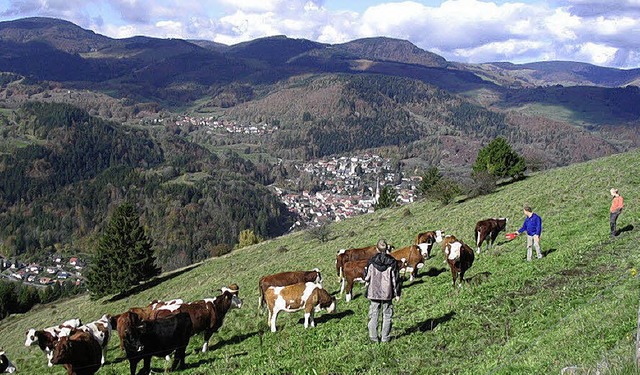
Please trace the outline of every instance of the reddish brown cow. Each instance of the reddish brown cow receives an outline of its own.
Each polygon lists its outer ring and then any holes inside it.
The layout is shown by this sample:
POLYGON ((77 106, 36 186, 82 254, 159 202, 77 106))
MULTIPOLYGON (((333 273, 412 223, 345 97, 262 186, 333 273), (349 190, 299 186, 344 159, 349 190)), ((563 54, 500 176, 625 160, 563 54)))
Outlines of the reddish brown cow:
POLYGON ((337 252, 336 261, 336 270, 338 275, 342 280, 343 268, 345 263, 350 261, 361 260, 367 260, 376 255, 378 251, 376 245, 366 247, 346 249, 342 249, 337 252))
POLYGON ((67 371, 67 375, 93 375, 98 371, 101 365, 102 351, 101 346, 91 333, 80 330, 73 330, 70 336, 60 337, 54 347, 52 361, 53 364, 61 364, 67 371))
POLYGON ((410 280, 408 281, 413 281, 415 277, 417 277, 418 270, 424 266, 425 259, 420 249, 417 245, 411 245, 391 252, 390 255, 394 257, 397 260, 401 260, 405 258, 406 266, 399 271, 404 272, 410 272, 410 280))
MULTIPOLYGON (((351 296, 353 286, 356 281, 360 282, 364 282, 364 271, 369 261, 370 260, 358 260, 347 262, 344 266, 343 275, 342 277, 340 293, 342 293, 346 290, 345 300, 347 302, 351 301, 351 296), (345 282, 346 284, 346 289, 345 288, 345 282)), ((397 266, 399 270, 406 267, 406 259, 402 258, 403 259, 397 261, 397 266)))
POLYGON ((475 257, 472 249, 467 245, 461 241, 456 239, 456 237, 452 235, 447 235, 443 241, 443 250, 447 263, 448 263, 452 273, 452 285, 455 287, 458 274, 460 277, 460 287, 464 281, 464 274, 472 265, 475 257))
POLYGON ((265 299, 269 312, 268 323, 270 324, 272 332, 276 332, 276 320, 277 316, 280 311, 293 312, 301 310, 305 311, 304 317, 305 317, 304 328, 316 326, 313 317, 314 311, 325 309, 330 313, 335 311, 336 298, 332 296, 318 284, 311 282, 299 283, 291 285, 279 287, 269 287, 265 293, 265 299))
POLYGON ((192 324, 191 336, 203 332, 204 343, 201 351, 204 353, 208 350, 208 342, 213 333, 218 331, 221 326, 228 311, 232 308, 241 308, 242 302, 237 295, 238 290, 236 285, 235 289, 223 288, 223 293, 215 298, 209 298, 179 305, 168 305, 161 307, 157 310, 156 317, 160 318, 172 315, 178 313, 185 313, 189 314, 192 324))
POLYGON ((285 286, 303 282, 312 282, 320 284, 322 283, 322 277, 319 268, 315 268, 311 271, 293 271, 264 276, 259 281, 259 308, 262 308, 264 300, 264 294, 267 289, 272 286, 285 286))
POLYGON ((436 231, 430 231, 419 233, 416 238, 415 243, 420 249, 423 256, 428 260, 431 256, 431 252, 434 244, 442 242, 443 236, 445 232, 442 230, 438 230, 436 231))
POLYGON ((474 235, 476 244, 476 251, 479 255, 482 243, 486 240, 487 251, 493 244, 501 231, 505 231, 508 219, 506 218, 491 218, 489 219, 481 220, 476 223, 474 235))

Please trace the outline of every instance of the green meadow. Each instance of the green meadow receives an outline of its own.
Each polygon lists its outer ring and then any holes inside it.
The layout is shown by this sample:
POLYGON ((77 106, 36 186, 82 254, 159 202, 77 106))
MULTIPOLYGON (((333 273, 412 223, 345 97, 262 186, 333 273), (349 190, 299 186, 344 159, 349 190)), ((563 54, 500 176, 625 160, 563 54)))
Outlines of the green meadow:
MULTIPOLYGON (((36 308, 27 314, 10 317, 0 322, 0 344, 23 374, 66 374, 61 366, 47 368, 44 354, 36 347, 23 346, 27 328, 42 328, 79 316, 85 323, 99 318, 105 313, 116 314, 134 306, 144 306, 154 299, 181 298, 188 301, 217 295, 221 286, 237 282, 244 302, 242 309, 229 311, 222 329, 210 339, 210 352, 201 353, 202 337, 194 335, 188 348, 187 367, 181 374, 557 374, 565 367, 576 366, 576 374, 635 374, 634 357, 640 291, 637 274, 640 262, 640 152, 630 152, 536 174, 518 182, 500 187, 496 193, 443 206, 426 200, 398 208, 382 210, 331 225, 330 241, 322 243, 301 232, 274 239, 162 276, 124 298, 109 298, 93 301, 84 296, 36 308), (266 313, 257 310, 259 276, 278 272, 319 268, 323 271, 325 289, 334 294, 340 288, 334 264, 338 249, 371 245, 381 237, 398 247, 411 244, 419 231, 442 229, 473 246, 473 230, 476 220, 492 217, 508 217, 507 232, 516 231, 523 222, 522 204, 530 204, 543 220, 542 248, 545 258, 526 263, 525 239, 521 237, 507 243, 502 232, 495 247, 478 255, 463 287, 454 289, 441 249, 437 247, 415 281, 403 283, 403 296, 395 305, 393 340, 387 344, 370 344, 366 328, 368 303, 359 284, 354 287, 354 299, 348 303, 340 296, 336 313, 316 313, 316 328, 303 329, 303 313, 280 313, 277 323, 278 333, 269 332, 266 313), (608 212, 611 186, 619 188, 627 206, 617 222, 622 232, 618 238, 609 239, 608 212)), ((116 335, 111 341, 107 362, 98 374, 127 374, 128 366, 116 335)), ((152 367, 155 373, 164 373, 167 363, 161 358, 153 358, 152 367)))

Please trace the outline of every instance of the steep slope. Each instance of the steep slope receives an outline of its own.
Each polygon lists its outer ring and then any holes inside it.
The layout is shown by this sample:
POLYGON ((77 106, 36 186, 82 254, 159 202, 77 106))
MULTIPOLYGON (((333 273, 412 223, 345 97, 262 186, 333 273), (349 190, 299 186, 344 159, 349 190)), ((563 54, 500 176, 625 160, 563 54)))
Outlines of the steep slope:
MULTIPOLYGON (((636 250, 639 235, 640 152, 631 152, 546 172, 503 187, 494 194, 441 207, 425 201, 397 209, 384 210, 331 225, 330 241, 321 244, 301 232, 256 245, 172 274, 166 274, 127 297, 90 301, 86 296, 44 307, 23 316, 14 316, 0 323, 3 347, 23 373, 47 372, 44 355, 36 348, 23 348, 23 333, 30 327, 45 327, 75 316, 90 322, 105 313, 116 314, 131 306, 143 306, 155 298, 192 300, 216 295, 215 289, 236 281, 245 304, 241 310, 230 311, 221 330, 211 339, 210 352, 200 354, 201 337, 193 337, 188 350, 186 374, 223 373, 364 373, 399 372, 433 374, 528 374, 559 373, 562 368, 572 366, 591 373, 604 367, 614 373, 632 373, 637 319, 640 256, 636 250), (520 227, 523 203, 530 204, 543 219, 543 259, 527 264, 523 238, 508 243, 501 238, 494 249, 480 253, 467 275, 469 283, 460 289, 451 290, 451 277, 437 249, 413 283, 405 283, 401 300, 395 304, 392 345, 369 345, 366 328, 368 301, 362 296, 362 286, 356 286, 354 300, 348 304, 340 300, 336 314, 318 313, 315 328, 304 329, 301 323, 302 313, 279 314, 277 334, 269 332, 265 315, 257 312, 257 283, 259 276, 282 271, 318 267, 324 272, 325 288, 333 293, 340 287, 333 271, 337 249, 368 245, 383 237, 397 246, 410 245, 419 231, 441 228, 471 244, 473 224, 484 217, 501 216, 509 217, 508 232, 520 227), (619 187, 627 206, 619 220, 621 235, 613 241, 608 238, 609 187, 619 187)), ((111 344, 103 374, 122 374, 128 369, 116 337, 111 344)), ((159 372, 165 365, 164 359, 154 359, 153 366, 159 372)))

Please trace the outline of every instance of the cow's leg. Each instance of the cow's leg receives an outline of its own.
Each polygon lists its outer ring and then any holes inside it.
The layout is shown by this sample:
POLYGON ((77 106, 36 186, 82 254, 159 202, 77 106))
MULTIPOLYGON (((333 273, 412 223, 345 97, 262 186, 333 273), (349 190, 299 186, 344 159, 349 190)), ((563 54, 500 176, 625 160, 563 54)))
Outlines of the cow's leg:
POLYGON ((480 231, 477 231, 476 234, 476 251, 479 255, 481 249, 481 245, 483 241, 483 237, 480 231))
POLYGON ((342 277, 341 280, 341 285, 339 294, 341 295, 345 290, 345 277, 342 277))
POLYGON ((205 330, 203 334, 203 337, 204 341, 202 349, 202 353, 206 353, 208 349, 208 344, 209 340, 213 333, 213 329, 209 329, 211 330, 205 330))
POLYGON ((457 272, 455 268, 453 267, 451 267, 452 277, 452 286, 455 287, 457 276, 457 272))
POLYGON ((271 314, 270 327, 271 325, 271 332, 276 332, 276 320, 279 310, 274 310, 271 314))
POLYGON ((174 359, 171 367, 171 371, 173 371, 184 368, 185 362, 186 351, 186 347, 182 345, 182 347, 177 348, 174 354, 174 359))
POLYGON ((48 363, 48 367, 53 367, 52 359, 53 357, 53 350, 47 347, 45 350, 46 355, 48 363))
POLYGON ((346 290, 345 301, 348 302, 351 300, 352 296, 352 292, 354 281, 355 280, 349 280, 347 283, 346 290))
POLYGON ((102 348, 102 354, 101 361, 101 365, 104 365, 106 358, 106 354, 107 348, 106 346, 102 348))
POLYGON ((138 375, 149 375, 151 371, 151 355, 149 355, 143 358, 143 366, 138 375))
POLYGON ((136 375, 136 368, 139 361, 139 359, 129 359, 130 371, 130 375, 136 375))
POLYGON ((308 328, 311 314, 310 312, 306 312, 305 310, 304 317, 304 327, 305 329, 308 328))

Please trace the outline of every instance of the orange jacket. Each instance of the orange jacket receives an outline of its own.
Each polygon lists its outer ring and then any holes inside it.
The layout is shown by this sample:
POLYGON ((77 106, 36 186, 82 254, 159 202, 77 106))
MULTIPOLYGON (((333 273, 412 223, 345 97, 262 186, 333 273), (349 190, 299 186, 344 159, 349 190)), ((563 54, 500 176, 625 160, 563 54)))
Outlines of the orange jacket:
POLYGON ((610 208, 610 212, 612 213, 620 210, 624 207, 623 198, 623 197, 619 195, 615 197, 614 197, 610 208))

